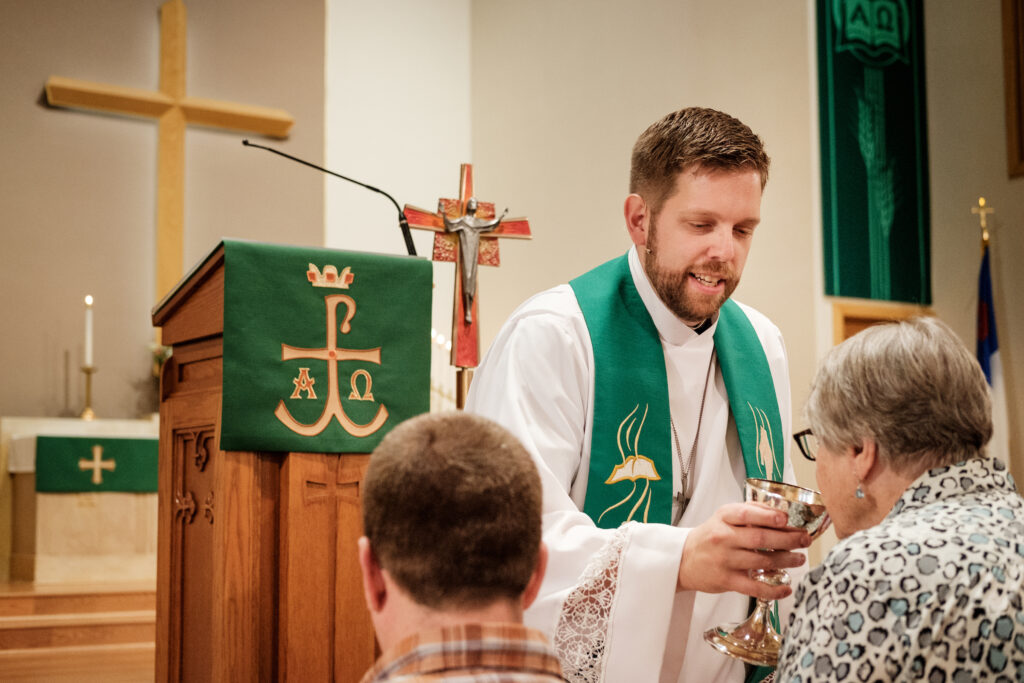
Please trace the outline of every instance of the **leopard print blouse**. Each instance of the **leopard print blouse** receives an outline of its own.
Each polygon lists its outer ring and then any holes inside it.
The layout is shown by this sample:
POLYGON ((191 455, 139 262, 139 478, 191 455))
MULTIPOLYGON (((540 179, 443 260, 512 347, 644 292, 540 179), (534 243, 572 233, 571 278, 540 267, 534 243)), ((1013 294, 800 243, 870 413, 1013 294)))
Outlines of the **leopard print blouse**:
POLYGON ((788 683, 819 681, 963 681, 1024 682, 1024 504, 1004 463, 994 459, 977 459, 931 470, 913 482, 881 524, 853 534, 836 545, 820 566, 809 572, 795 590, 795 604, 786 630, 776 680, 788 683))

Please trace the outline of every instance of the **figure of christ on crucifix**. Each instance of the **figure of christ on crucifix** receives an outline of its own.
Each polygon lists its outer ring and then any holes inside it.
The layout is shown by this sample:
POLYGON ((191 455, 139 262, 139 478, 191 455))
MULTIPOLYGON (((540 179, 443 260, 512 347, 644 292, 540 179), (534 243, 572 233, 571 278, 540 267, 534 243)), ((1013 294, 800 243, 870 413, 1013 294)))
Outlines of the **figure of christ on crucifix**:
POLYGON ((439 201, 438 210, 444 222, 446 232, 458 234, 462 282, 462 294, 464 313, 464 319, 467 324, 472 324, 472 304, 475 294, 480 238, 481 234, 495 230, 507 213, 507 207, 501 216, 490 220, 477 217, 478 202, 475 197, 470 197, 466 205, 466 213, 451 221, 445 212, 443 204, 439 201))
POLYGON ((472 164, 462 164, 460 172, 460 195, 458 199, 439 199, 436 214, 410 205, 405 206, 404 213, 410 227, 435 231, 432 260, 437 261, 454 261, 456 265, 452 341, 451 364, 459 368, 475 368, 479 363, 479 313, 476 276, 477 265, 500 266, 498 238, 505 237, 524 239, 532 238, 527 218, 504 218, 507 211, 496 217, 493 203, 478 201, 473 195, 472 164))

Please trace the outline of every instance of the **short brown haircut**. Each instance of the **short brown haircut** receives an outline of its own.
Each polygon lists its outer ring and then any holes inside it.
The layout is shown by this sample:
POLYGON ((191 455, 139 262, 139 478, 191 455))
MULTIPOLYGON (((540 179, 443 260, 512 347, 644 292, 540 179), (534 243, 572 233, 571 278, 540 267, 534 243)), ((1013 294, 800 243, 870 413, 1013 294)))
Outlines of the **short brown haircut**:
POLYGON ((632 153, 629 192, 641 195, 650 208, 653 216, 657 214, 673 190, 679 173, 693 166, 725 171, 756 170, 760 175, 762 191, 767 183, 770 162, 760 138, 746 125, 734 117, 714 109, 691 107, 671 113, 647 128, 636 141, 632 153))
POLYGON ((541 481, 528 452, 510 432, 486 418, 462 412, 424 414, 400 424, 382 440, 372 454, 364 482, 362 498, 364 530, 379 565, 418 603, 433 609, 480 607, 502 599, 520 599, 537 565, 541 538, 541 481))

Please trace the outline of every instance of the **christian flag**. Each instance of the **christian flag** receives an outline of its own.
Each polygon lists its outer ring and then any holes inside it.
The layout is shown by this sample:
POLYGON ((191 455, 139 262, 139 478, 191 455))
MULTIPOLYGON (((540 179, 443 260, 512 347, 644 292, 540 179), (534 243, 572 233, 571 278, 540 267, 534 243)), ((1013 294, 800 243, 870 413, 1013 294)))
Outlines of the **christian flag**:
POLYGON ((977 324, 977 342, 976 351, 978 360, 991 387, 993 414, 993 436, 988 446, 989 455, 1000 459, 1005 463, 1009 463, 1009 446, 1005 388, 1001 364, 996 326, 995 311, 991 282, 989 250, 987 244, 984 248, 979 278, 979 290, 977 324))

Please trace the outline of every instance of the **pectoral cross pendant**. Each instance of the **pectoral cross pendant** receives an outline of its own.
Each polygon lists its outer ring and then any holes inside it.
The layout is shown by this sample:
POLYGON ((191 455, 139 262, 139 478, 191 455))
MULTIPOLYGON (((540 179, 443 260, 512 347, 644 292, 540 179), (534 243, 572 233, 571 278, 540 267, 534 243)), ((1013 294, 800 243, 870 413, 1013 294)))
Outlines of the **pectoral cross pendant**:
POLYGON ((677 506, 677 511, 674 516, 673 525, 678 524, 688 505, 690 499, 686 495, 686 482, 684 478, 683 490, 675 494, 673 498, 677 506))

